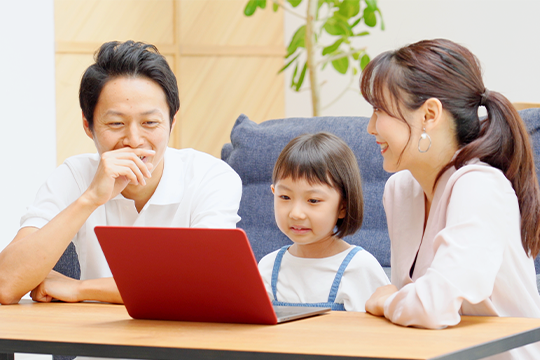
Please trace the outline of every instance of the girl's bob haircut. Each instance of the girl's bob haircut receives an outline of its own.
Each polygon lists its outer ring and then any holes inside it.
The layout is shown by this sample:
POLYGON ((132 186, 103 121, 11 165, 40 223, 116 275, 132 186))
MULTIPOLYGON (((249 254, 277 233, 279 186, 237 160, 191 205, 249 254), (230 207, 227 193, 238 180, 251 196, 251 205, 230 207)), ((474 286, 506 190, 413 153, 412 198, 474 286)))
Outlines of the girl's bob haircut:
POLYGON ((327 185, 335 189, 339 193, 346 210, 346 216, 336 222, 337 230, 333 235, 339 238, 354 234, 362 225, 363 217, 363 198, 360 173, 356 157, 347 144, 337 136, 326 132, 320 132, 315 134, 306 134, 298 136, 289 142, 282 151, 277 160, 273 172, 272 180, 275 185, 282 179, 289 178, 293 180, 304 179, 311 184, 318 183, 327 185))

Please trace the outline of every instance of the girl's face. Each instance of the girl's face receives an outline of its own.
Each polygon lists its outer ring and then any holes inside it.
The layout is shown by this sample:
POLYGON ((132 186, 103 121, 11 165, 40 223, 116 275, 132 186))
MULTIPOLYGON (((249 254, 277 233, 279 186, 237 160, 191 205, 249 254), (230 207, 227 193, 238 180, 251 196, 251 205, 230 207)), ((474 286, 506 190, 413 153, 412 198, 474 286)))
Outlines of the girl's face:
MULTIPOLYGON (((402 120, 394 117, 379 109, 375 108, 367 128, 368 133, 375 136, 377 144, 380 146, 380 150, 383 157, 383 167, 386 172, 395 172, 405 169, 409 169, 418 153, 417 147, 420 136, 422 132, 421 125, 414 122, 409 126, 402 120), (399 160, 401 155, 401 162, 399 160)), ((410 114, 414 120, 414 112, 410 114)))
POLYGON ((320 245, 327 241, 333 241, 333 233, 337 220, 345 217, 345 207, 338 191, 328 185, 319 183, 310 184, 306 179, 293 180, 289 177, 278 181, 271 186, 274 197, 275 216, 278 227, 286 235, 297 245, 320 245))

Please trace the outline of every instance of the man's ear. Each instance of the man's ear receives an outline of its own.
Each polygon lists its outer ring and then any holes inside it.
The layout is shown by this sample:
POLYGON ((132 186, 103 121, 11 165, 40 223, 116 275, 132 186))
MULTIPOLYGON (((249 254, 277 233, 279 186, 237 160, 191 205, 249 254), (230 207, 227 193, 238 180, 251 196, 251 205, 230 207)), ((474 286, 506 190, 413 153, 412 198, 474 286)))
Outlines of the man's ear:
POLYGON ((83 113, 82 115, 83 123, 83 127, 85 132, 89 138, 93 140, 94 138, 93 133, 89 125, 88 121, 85 117, 83 113))
POLYGON ((423 127, 425 127, 427 132, 432 128, 437 126, 441 120, 443 116, 443 108, 442 104, 440 100, 436 98, 430 98, 426 100, 422 106, 424 119, 423 120, 423 127))
POLYGON ((342 219, 345 218, 346 214, 346 202, 344 201, 342 201, 340 207, 338 211, 338 219, 342 219))
POLYGON ((273 194, 275 194, 275 188, 273 184, 271 184, 271 189, 273 194))
POLYGON ((170 132, 171 134, 173 130, 175 125, 176 125, 176 121, 178 114, 178 110, 177 112, 174 116, 170 127, 170 132))

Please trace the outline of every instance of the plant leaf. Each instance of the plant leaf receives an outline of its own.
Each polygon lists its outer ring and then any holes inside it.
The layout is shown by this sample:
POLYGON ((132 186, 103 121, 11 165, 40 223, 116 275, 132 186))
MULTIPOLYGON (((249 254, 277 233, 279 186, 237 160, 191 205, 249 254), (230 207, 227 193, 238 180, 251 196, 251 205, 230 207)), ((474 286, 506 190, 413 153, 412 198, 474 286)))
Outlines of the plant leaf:
POLYGON ((369 31, 365 31, 361 32, 355 35, 355 36, 359 37, 368 35, 370 34, 369 31))
POLYGON ((342 74, 344 74, 347 72, 349 65, 349 61, 348 57, 344 57, 332 61, 332 65, 335 69, 337 71, 342 74))
POLYGON ((343 39, 339 39, 331 45, 324 48, 322 52, 322 56, 335 52, 343 42, 343 39))
POLYGON ((244 10, 244 14, 247 16, 252 16, 256 10, 258 6, 258 0, 249 0, 249 1, 246 5, 245 9, 244 10))
POLYGON ((353 59, 355 60, 359 60, 360 51, 358 52, 356 52, 352 54, 353 59))
POLYGON ((258 0, 258 5, 261 9, 265 9, 266 5, 266 0, 258 0))
POLYGON ((364 54, 361 59, 360 62, 360 66, 361 70, 365 70, 364 69, 368 64, 370 62, 370 58, 369 55, 365 54, 364 54))
POLYGON ((350 28, 349 24, 345 21, 343 19, 338 13, 335 13, 333 17, 329 18, 326 22, 323 28, 328 34, 336 36, 349 36, 353 35, 352 31, 350 28))
POLYGON ((296 89, 297 93, 299 91, 302 84, 304 80, 305 75, 307 68, 307 60, 303 68, 297 83, 296 84, 296 89))
POLYGON ((371 10, 371 11, 375 11, 378 10, 377 0, 365 0, 365 1, 367 5, 371 10))
POLYGON ((289 87, 294 88, 296 84, 295 82, 295 78, 298 70, 298 64, 296 64, 295 69, 293 73, 291 81, 291 86, 289 87))
POLYGON ((294 53, 299 47, 305 47, 305 37, 306 25, 302 25, 296 32, 291 40, 287 49, 287 53, 286 57, 288 57, 294 53))
POLYGON ((273 11, 276 12, 278 11, 279 7, 280 6, 276 3, 273 3, 273 11))
POLYGON ((359 70, 355 67, 353 67, 353 75, 357 75, 358 71, 359 70))
POLYGON ((375 12, 368 7, 364 9, 364 21, 367 26, 372 27, 376 26, 377 21, 376 17, 375 12))
POLYGON ((343 1, 339 6, 339 13, 343 16, 348 19, 355 16, 359 13, 360 9, 360 0, 343 0, 343 1))
POLYGON ((298 55, 297 55, 284 66, 278 71, 278 74, 282 72, 292 64, 300 55, 299 53, 298 55))
POLYGON ((287 0, 287 2, 289 2, 293 8, 298 6, 302 1, 303 0, 287 0))

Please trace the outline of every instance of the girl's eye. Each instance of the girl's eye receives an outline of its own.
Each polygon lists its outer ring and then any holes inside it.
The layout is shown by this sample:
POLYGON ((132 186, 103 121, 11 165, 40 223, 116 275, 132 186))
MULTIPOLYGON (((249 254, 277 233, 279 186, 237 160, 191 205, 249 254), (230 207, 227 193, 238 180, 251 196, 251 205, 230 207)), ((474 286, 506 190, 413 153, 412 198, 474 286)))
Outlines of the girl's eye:
POLYGON ((279 198, 281 198, 283 200, 289 200, 290 198, 286 195, 280 195, 279 198))
POLYGON ((312 204, 316 204, 316 203, 320 202, 320 200, 314 199, 309 199, 308 202, 312 204))

